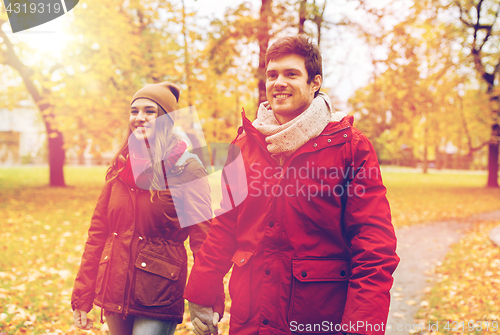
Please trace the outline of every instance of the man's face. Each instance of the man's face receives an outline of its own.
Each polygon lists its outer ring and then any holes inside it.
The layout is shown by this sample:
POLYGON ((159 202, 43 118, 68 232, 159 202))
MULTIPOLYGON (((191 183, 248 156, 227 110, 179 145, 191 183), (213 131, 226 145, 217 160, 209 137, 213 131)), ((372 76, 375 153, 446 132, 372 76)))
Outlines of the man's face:
POLYGON ((317 75, 309 84, 307 83, 308 77, 304 58, 298 55, 292 54, 269 61, 266 72, 266 96, 275 114, 277 120, 282 124, 287 122, 295 118, 308 108, 314 97, 314 95, 321 85, 321 76, 317 75))

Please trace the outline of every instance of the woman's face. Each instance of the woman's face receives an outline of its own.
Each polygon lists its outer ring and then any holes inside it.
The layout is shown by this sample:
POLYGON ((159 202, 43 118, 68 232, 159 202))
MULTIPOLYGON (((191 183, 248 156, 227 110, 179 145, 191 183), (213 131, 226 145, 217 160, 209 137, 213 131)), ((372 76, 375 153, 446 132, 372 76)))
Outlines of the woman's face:
POLYGON ((129 122, 130 130, 135 136, 137 140, 143 140, 147 138, 149 142, 153 139, 155 132, 155 120, 158 114, 158 105, 154 102, 148 99, 141 98, 134 101, 130 109, 130 117, 129 122))

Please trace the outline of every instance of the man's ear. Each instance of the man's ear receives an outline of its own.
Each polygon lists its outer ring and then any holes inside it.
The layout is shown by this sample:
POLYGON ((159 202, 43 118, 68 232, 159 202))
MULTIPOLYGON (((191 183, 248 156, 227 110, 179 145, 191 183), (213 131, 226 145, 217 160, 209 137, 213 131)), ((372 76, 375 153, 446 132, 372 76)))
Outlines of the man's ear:
POLYGON ((314 92, 318 91, 321 87, 322 83, 322 79, 321 75, 317 74, 311 82, 311 91, 314 92))

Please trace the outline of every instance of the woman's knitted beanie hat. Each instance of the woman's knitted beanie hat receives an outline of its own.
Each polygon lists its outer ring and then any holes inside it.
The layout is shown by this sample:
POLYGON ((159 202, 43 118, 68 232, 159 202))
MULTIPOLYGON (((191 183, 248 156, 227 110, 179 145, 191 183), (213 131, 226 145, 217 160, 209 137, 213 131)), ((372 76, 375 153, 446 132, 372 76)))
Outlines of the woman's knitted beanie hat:
MULTIPOLYGON (((167 81, 161 83, 155 84, 148 84, 135 93, 132 99, 131 104, 136 100, 141 98, 145 98, 150 100, 156 103, 163 108, 163 109, 172 119, 172 121, 175 121, 173 112, 177 110, 177 103, 179 99, 180 93, 180 89, 177 85, 167 81)), ((163 114, 160 110, 158 116, 163 114)))

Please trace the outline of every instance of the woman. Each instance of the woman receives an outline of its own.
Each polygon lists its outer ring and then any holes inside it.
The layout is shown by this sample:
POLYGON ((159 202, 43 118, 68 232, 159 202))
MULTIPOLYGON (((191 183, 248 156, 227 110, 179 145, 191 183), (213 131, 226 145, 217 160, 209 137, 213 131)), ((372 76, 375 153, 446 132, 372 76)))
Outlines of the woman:
POLYGON ((106 182, 93 215, 84 252, 72 295, 72 305, 75 325, 82 329, 92 329, 92 320, 86 318, 94 303, 101 307, 101 323, 104 315, 111 335, 134 334, 156 335, 173 334, 177 323, 182 322, 184 307, 183 293, 187 274, 187 255, 183 244, 189 233, 191 249, 195 255, 205 238, 209 227, 208 220, 212 218, 210 192, 205 170, 196 156, 186 151, 186 144, 172 132, 180 89, 169 81, 158 84, 147 85, 135 94, 131 103, 129 125, 129 135, 123 142, 106 174, 106 182))

